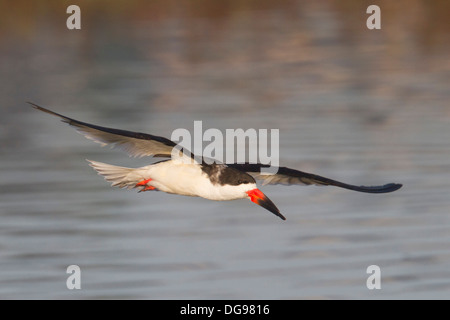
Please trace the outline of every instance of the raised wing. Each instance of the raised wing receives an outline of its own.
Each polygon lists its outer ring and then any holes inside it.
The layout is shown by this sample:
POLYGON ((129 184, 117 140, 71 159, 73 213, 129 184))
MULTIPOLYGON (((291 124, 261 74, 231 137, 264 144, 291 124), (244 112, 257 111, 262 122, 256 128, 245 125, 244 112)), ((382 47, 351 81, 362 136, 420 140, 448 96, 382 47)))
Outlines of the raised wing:
POLYGON ((129 131, 98 126, 73 119, 59 114, 39 106, 33 103, 27 102, 30 104, 36 109, 58 117, 64 122, 75 128, 78 132, 82 134, 87 138, 99 143, 103 146, 108 145, 123 150, 133 157, 153 156, 156 157, 171 157, 172 150, 177 144, 166 138, 143 133, 129 131))
POLYGON ((296 170, 284 167, 279 167, 278 172, 273 175, 261 174, 261 168, 268 167, 270 165, 243 163, 245 164, 227 164, 227 166, 249 173, 257 179, 263 181, 263 185, 268 184, 299 185, 320 185, 318 186, 328 185, 335 186, 355 191, 369 193, 387 193, 395 191, 401 188, 402 184, 391 183, 380 186, 357 186, 344 183, 317 175, 296 170))

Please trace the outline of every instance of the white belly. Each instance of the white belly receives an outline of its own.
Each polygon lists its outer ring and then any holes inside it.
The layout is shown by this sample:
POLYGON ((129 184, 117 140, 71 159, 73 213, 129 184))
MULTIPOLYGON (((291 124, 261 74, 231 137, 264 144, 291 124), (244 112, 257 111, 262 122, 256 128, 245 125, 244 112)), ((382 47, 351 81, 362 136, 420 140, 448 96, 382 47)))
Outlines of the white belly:
POLYGON ((188 164, 170 160, 158 163, 146 167, 149 176, 152 180, 151 185, 161 191, 188 196, 197 196, 212 200, 230 200, 246 198, 249 196, 244 192, 252 188, 256 188, 256 185, 252 186, 248 184, 243 186, 237 186, 214 184, 210 181, 209 177, 202 171, 200 165, 194 164, 188 164))

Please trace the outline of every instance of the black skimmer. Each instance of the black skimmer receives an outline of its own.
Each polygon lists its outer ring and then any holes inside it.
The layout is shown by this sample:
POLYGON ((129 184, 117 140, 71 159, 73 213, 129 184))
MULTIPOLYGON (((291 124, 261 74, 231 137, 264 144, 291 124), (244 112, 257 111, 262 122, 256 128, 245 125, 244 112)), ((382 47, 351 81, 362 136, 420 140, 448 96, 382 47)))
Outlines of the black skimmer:
MULTIPOLYGON (((133 189, 133 188, 143 191, 157 190, 169 193, 190 196, 197 196, 212 200, 231 200, 247 198, 284 220, 286 219, 272 201, 257 187, 255 179, 262 180, 264 184, 305 185, 329 185, 366 193, 386 193, 396 191, 403 185, 392 183, 380 186, 357 186, 344 183, 317 175, 279 166, 278 172, 272 175, 260 174, 261 169, 269 165, 248 163, 238 164, 224 164, 216 163, 208 164, 204 162, 192 161, 188 163, 174 159, 168 159, 138 168, 128 168, 87 160, 94 169, 115 187, 133 189)), ((61 115, 30 102, 34 108, 60 118, 63 122, 67 123, 87 138, 104 146, 109 145, 127 152, 130 156, 137 157, 149 156, 167 158, 171 158, 173 148, 178 145, 166 138, 148 134, 104 127, 83 122, 61 115)))

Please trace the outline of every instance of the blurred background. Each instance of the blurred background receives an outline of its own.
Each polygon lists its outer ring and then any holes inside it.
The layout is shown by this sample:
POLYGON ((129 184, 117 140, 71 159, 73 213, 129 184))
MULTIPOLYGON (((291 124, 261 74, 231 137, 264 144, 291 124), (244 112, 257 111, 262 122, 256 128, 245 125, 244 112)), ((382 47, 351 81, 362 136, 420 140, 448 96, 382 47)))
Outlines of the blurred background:
POLYGON ((242 0, 218 1, 205 0, 49 1, 0 1, 0 298, 5 299, 414 299, 446 299, 450 297, 450 183, 448 178, 450 153, 450 2, 442 0, 359 1, 242 0), (277 205, 288 220, 283 221, 249 201, 216 202, 155 192, 139 193, 112 188, 87 165, 85 158, 134 168, 148 163, 149 159, 131 159, 121 152, 97 146, 54 118, 34 110, 25 101, 30 101, 82 121, 169 137, 176 128, 193 129, 194 120, 203 120, 203 128, 280 129, 280 164, 358 185, 373 185, 399 181, 405 186, 395 193, 380 195, 363 194, 330 187, 266 186, 262 189, 277 205), (81 290, 66 289, 66 268, 73 263, 81 267, 81 290), (81 7, 81 30, 66 29, 67 7, 73 3, 81 7), (368 30, 366 8, 373 3, 381 7, 381 30, 368 30), (368 290, 366 268, 372 264, 381 267, 381 290, 368 290))

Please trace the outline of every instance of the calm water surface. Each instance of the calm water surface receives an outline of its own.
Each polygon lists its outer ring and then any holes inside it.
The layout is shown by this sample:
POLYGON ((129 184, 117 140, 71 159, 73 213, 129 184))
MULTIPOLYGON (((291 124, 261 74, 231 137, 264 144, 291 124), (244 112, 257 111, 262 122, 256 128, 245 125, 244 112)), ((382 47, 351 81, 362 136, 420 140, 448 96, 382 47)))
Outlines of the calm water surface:
MULTIPOLYGON (((328 0, 313 5, 295 1, 287 3, 267 1, 242 7, 195 6, 194 2, 181 8, 132 0, 126 10, 119 6, 104 11, 87 5, 81 8, 86 17, 78 34, 65 29, 62 7, 11 9, 18 19, 6 21, 0 40, 1 105, 0 136, 0 298, 51 299, 247 299, 403 299, 445 299, 450 297, 450 106, 450 50, 444 38, 450 27, 441 20, 439 5, 424 19, 417 10, 409 14, 419 21, 415 30, 403 18, 401 8, 391 7, 378 34, 365 29, 364 8, 339 6, 328 0), (54 118, 34 110, 24 103, 29 100, 74 118, 101 125, 168 136, 177 128, 193 129, 194 120, 203 120, 203 128, 280 129, 280 164, 355 184, 371 185, 398 182, 405 186, 396 193, 381 195, 362 194, 331 187, 271 186, 261 187, 287 218, 286 222, 246 200, 219 202, 153 192, 139 193, 112 188, 87 165, 85 158, 129 167, 145 165, 149 159, 132 159, 119 151, 99 147, 54 118), (66 266, 77 264, 82 270, 82 289, 71 291, 66 288, 66 266), (378 264, 382 273, 382 290, 368 290, 366 268, 378 264)), ((407 9, 416 10, 421 1, 407 9)))

